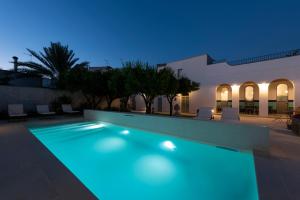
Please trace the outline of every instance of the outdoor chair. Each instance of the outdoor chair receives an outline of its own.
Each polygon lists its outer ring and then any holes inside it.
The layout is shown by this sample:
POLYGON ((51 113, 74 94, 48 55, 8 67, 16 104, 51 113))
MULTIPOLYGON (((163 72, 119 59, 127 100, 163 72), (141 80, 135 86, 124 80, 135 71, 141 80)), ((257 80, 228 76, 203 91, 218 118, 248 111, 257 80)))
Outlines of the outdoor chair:
POLYGON ((237 108, 232 108, 226 107, 222 109, 221 121, 232 122, 239 122, 240 120, 239 113, 239 109, 237 108))
POLYGON ((38 114, 46 116, 53 115, 56 113, 54 112, 50 112, 49 110, 49 106, 47 105, 36 105, 37 112, 38 114))
POLYGON ((198 109, 197 116, 193 119, 204 120, 211 120, 213 119, 212 110, 214 108, 210 107, 201 107, 198 109))
POLYGON ((64 113, 71 114, 76 114, 81 112, 78 111, 74 111, 71 106, 70 104, 62 104, 62 110, 64 113))
POLYGON ((24 104, 9 104, 8 107, 8 116, 11 118, 20 118, 25 117, 28 115, 24 112, 23 105, 24 104))
POLYGON ((300 113, 300 107, 296 107, 294 111, 295 116, 296 115, 299 115, 300 113))

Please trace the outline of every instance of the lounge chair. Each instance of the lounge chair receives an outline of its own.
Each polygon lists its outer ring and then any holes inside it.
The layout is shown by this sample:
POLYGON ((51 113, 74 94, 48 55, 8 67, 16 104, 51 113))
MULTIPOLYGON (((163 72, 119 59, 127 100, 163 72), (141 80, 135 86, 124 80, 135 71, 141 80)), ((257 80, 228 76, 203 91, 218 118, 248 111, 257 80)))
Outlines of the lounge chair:
POLYGON ((28 115, 24 112, 23 105, 24 104, 9 104, 8 107, 8 113, 9 117, 14 118, 20 118, 25 117, 28 115))
POLYGON ((50 112, 49 110, 49 106, 47 105, 36 105, 37 112, 38 114, 46 116, 53 115, 56 113, 54 112, 50 112))
POLYGON ((296 107, 296 110, 295 108, 294 113, 295 115, 299 115, 300 113, 300 107, 296 107))
POLYGON ((78 111, 74 111, 71 106, 70 104, 62 104, 62 110, 64 113, 71 114, 75 114, 80 112, 78 111))
POLYGON ((214 108, 211 107, 200 107, 198 111, 197 116, 193 119, 204 120, 209 120, 213 119, 212 113, 212 109, 214 108))
POLYGON ((226 107, 222 109, 222 113, 221 118, 222 121, 231 122, 239 122, 240 120, 239 113, 239 109, 237 108, 232 108, 226 107))

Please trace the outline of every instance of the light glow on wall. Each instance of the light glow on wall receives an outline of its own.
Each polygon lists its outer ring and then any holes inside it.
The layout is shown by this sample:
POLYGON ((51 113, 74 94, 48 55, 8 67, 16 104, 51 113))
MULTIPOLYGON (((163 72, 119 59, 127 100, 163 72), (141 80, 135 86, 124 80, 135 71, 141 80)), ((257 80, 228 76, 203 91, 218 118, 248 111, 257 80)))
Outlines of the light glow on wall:
POLYGON ((260 92, 267 92, 268 91, 269 83, 263 82, 264 83, 259 83, 258 85, 260 90, 262 91, 260 92))
POLYGON ((231 85, 233 91, 238 91, 238 90, 240 86, 241 85, 236 84, 232 84, 234 85, 231 85))

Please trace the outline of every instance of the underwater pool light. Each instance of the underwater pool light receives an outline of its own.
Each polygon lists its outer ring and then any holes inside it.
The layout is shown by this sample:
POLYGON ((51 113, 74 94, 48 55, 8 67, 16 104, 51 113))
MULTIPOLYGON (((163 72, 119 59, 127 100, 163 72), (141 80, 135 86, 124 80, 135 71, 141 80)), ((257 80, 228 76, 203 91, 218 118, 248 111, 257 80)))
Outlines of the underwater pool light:
POLYGON ((95 129, 105 127, 105 125, 101 123, 99 124, 93 124, 85 127, 82 129, 95 129))
POLYGON ((124 130, 120 132, 122 133, 120 134, 124 135, 128 135, 129 134, 129 130, 124 130))
POLYGON ((176 147, 172 141, 167 140, 167 141, 162 142, 162 146, 166 149, 173 151, 177 148, 176 147))

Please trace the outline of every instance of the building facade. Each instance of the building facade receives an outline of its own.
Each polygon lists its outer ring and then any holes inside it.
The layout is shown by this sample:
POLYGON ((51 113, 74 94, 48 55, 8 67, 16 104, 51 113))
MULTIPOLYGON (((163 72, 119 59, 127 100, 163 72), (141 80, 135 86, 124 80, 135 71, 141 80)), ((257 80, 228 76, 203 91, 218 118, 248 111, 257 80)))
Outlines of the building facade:
MULTIPOLYGON (((300 107, 300 80, 300 50, 294 50, 285 52, 229 62, 224 61, 216 61, 208 55, 202 55, 168 63, 164 65, 159 65, 158 68, 167 67, 171 68, 176 72, 178 76, 185 76, 200 84, 199 90, 192 92, 187 96, 178 95, 174 104, 180 104, 180 113, 196 113, 197 109, 201 107, 213 107, 216 112, 221 112, 223 107, 232 107, 239 108, 240 113, 263 116, 267 116, 275 114, 287 114, 292 112, 296 107, 300 107)), ((161 96, 155 99, 154 104, 154 110, 157 112, 169 112, 169 106, 165 97, 161 96)))

